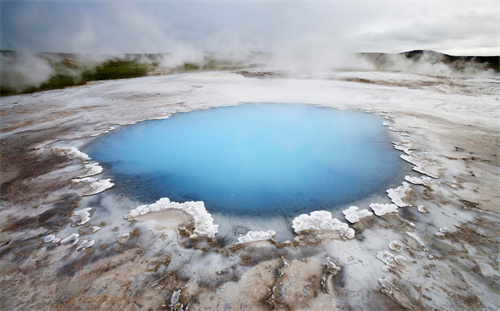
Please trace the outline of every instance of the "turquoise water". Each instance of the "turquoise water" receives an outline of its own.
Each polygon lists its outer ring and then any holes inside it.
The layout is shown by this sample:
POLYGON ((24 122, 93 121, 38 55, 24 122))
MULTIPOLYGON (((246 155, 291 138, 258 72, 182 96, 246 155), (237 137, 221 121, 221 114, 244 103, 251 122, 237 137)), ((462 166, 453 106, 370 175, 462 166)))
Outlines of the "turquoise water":
POLYGON ((387 129, 381 125, 383 119, 378 116, 360 112, 340 110, 299 104, 245 104, 240 106, 215 108, 176 114, 165 120, 148 121, 128 126, 97 139, 83 150, 93 159, 101 163, 116 184, 115 189, 145 203, 152 203, 164 196, 178 202, 197 200, 204 201, 209 212, 219 212, 251 215, 281 213, 287 214, 322 209, 332 209, 336 206, 361 199, 385 187, 393 179, 400 167, 399 153, 392 148, 387 129))

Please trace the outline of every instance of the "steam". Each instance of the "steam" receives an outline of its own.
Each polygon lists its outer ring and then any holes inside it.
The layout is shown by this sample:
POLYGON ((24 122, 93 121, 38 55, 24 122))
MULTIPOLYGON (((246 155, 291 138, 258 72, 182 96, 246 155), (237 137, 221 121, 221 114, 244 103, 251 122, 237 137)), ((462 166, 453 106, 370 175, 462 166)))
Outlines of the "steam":
POLYGON ((203 52, 189 45, 179 44, 173 48, 172 52, 167 55, 160 57, 160 62, 159 67, 162 68, 169 68, 167 69, 175 68, 182 65, 186 63, 193 63, 198 64, 203 62, 205 56, 203 52))
POLYGON ((24 52, 14 57, 2 54, 0 54, 1 81, 3 87, 14 89, 17 91, 21 91, 31 86, 38 87, 47 80, 54 74, 54 70, 48 61, 31 53, 24 52))
POLYGON ((456 60, 452 62, 446 61, 446 55, 432 51, 423 51, 420 57, 408 57, 404 54, 399 54, 363 53, 357 55, 356 59, 358 62, 358 69, 372 70, 395 71, 408 73, 430 75, 440 76, 463 75, 495 75, 495 70, 486 70, 487 63, 482 63, 473 61, 466 61, 462 59, 456 60))
MULTIPOLYGON (((61 72, 57 64, 60 60, 47 55, 41 56, 35 52, 53 52, 76 53, 71 57, 78 67, 64 67, 64 74, 77 77, 86 69, 96 66, 108 60, 118 58, 130 58, 125 52, 138 55, 132 57, 142 63, 154 64, 161 69, 174 69, 187 64, 196 64, 201 71, 211 61, 268 70, 285 70, 297 72, 311 72, 345 68, 391 70, 421 74, 450 75, 458 72, 428 53, 416 61, 397 54, 386 55, 383 65, 373 58, 359 57, 354 54, 363 50, 400 52, 414 48, 439 50, 443 52, 476 50, 484 54, 498 54, 498 47, 489 39, 497 33, 497 20, 492 12, 498 8, 492 4, 463 4, 459 6, 443 5, 443 10, 436 9, 441 5, 433 4, 431 9, 428 4, 392 3, 387 6, 381 4, 307 3, 192 3, 92 2, 84 5, 74 2, 0 2, 4 15, 0 29, 2 37, 2 48, 24 52, 13 57, 4 53, 0 58, 2 73, 2 86, 19 91, 39 86, 61 72), (157 54, 153 58, 137 54, 157 54), (96 14, 97 10, 106 14, 96 14), (75 10, 82 14, 74 15, 75 10)), ((468 74, 483 74, 485 68, 471 62, 460 66, 460 72, 468 74)))

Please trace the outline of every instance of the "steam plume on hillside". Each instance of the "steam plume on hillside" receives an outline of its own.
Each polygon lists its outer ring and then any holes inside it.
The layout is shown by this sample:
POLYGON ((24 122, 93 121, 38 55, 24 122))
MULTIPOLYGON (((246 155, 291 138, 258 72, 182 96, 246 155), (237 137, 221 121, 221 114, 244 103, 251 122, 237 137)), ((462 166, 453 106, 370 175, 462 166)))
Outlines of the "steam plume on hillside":
POLYGON ((38 87, 39 86, 53 75, 55 71, 46 59, 41 58, 31 53, 24 52, 15 57, 7 56, 0 54, 1 81, 3 86, 15 89, 15 90, 20 91, 30 86, 38 87))

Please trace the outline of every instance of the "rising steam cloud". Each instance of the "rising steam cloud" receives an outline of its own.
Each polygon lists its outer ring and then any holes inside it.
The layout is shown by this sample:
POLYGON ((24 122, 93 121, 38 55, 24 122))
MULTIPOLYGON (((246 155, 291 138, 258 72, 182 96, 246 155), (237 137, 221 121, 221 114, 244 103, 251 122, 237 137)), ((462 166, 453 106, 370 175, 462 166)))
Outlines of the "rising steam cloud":
MULTIPOLYGON (((340 67, 351 67, 363 69, 382 69, 374 63, 355 56, 354 52, 399 52, 417 49, 435 50, 456 55, 474 48, 481 53, 499 54, 498 47, 489 40, 498 30, 491 4, 433 5, 432 9, 425 3, 400 4, 392 3, 388 6, 380 4, 332 3, 216 3, 92 2, 88 3, 56 2, 0 2, 3 11, 0 30, 2 35, 1 49, 22 51, 16 59, 4 54, 1 59, 4 86, 21 90, 31 86, 39 86, 55 74, 53 63, 46 57, 40 57, 34 52, 54 52, 87 54, 78 61, 94 66, 109 59, 124 58, 126 53, 163 53, 154 60, 160 68, 175 68, 187 63, 205 64, 209 52, 212 59, 242 64, 259 64, 259 68, 298 71, 329 70, 340 67), (421 22, 425 16, 426 24, 421 22)), ((393 53, 383 69, 426 74, 447 75, 453 73, 449 66, 423 57, 417 62, 393 53)), ((464 66, 466 73, 481 72, 481 68, 470 68, 464 66)), ((77 76, 82 73, 77 70, 67 70, 66 74, 77 76)), ((151 62, 151 58, 143 57, 140 62, 151 62)))
POLYGON ((54 73, 54 70, 47 60, 39 57, 32 53, 24 52, 15 57, 11 57, 4 55, 0 55, 0 62, 2 86, 15 89, 15 90, 20 91, 30 86, 38 87, 44 82, 48 80, 54 73))

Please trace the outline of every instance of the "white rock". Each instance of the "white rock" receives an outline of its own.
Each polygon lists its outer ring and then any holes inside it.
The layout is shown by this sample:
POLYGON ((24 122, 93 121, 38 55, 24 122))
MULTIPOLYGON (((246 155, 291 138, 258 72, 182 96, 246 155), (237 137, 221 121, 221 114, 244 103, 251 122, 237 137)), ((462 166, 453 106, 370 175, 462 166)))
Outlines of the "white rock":
POLYGON ((84 196, 89 196, 97 194, 102 192, 114 186, 114 183, 111 182, 111 179, 103 179, 101 180, 97 178, 91 177, 86 177, 82 178, 76 178, 72 180, 75 183, 85 182, 93 189, 84 194, 84 196))
POLYGON ((130 236, 130 234, 128 233, 126 233, 124 234, 118 238, 118 242, 122 244, 124 244, 129 240, 130 236))
POLYGON ((214 237, 218 230, 218 225, 214 225, 212 216, 205 210, 204 202, 200 201, 196 202, 191 201, 183 203, 172 202, 167 198, 163 198, 152 204, 139 206, 135 209, 131 210, 129 214, 125 215, 126 220, 153 212, 157 212, 170 209, 182 210, 192 216, 195 224, 195 230, 191 237, 202 236, 214 237))
POLYGON ((303 214, 295 218, 292 222, 292 226, 295 232, 297 233, 304 230, 330 230, 338 232, 342 239, 351 239, 355 237, 354 229, 350 228, 346 223, 343 223, 336 218, 332 218, 332 213, 325 211, 315 211, 310 213, 310 215, 306 214, 303 214))
POLYGON ((374 214, 366 209, 361 210, 356 206, 351 206, 347 209, 343 211, 343 215, 344 213, 346 219, 350 222, 353 223, 359 222, 362 218, 372 216, 374 214))
POLYGON ((393 267, 395 262, 394 259, 394 255, 390 252, 386 250, 384 250, 377 253, 376 257, 382 261, 388 266, 389 266, 393 267))
POLYGON ((78 251, 90 247, 95 244, 95 241, 93 240, 84 240, 77 248, 76 250, 78 251))
POLYGON ((390 295, 391 293, 392 295, 392 289, 395 287, 393 283, 389 280, 384 278, 381 278, 377 280, 382 287, 382 291, 390 295))
POLYGON ((78 243, 80 239, 79 238, 79 234, 77 233, 73 233, 73 234, 66 238, 61 240, 61 244, 65 245, 68 244, 74 245, 78 243))
POLYGON ((406 141, 407 142, 393 142, 393 147, 397 150, 403 151, 404 153, 408 154, 412 153, 410 151, 412 147, 412 145, 411 143, 406 141))
POLYGON ((401 252, 404 248, 404 244, 398 241, 391 241, 389 244, 389 248, 394 251, 399 252, 401 252))
POLYGON ((380 216, 387 215, 385 214, 392 213, 397 213, 398 211, 398 206, 394 204, 386 204, 372 203, 368 206, 374 211, 375 215, 380 216))
POLYGON ((399 255, 398 255, 394 257, 394 261, 399 265, 404 267, 405 265, 406 267, 406 259, 407 261, 406 257, 399 255))
POLYGON ((79 178, 83 178, 93 176, 102 173, 103 169, 98 163, 90 163, 92 164, 87 164, 86 163, 85 168, 88 169, 87 173, 78 177, 79 178))
POLYGON ((407 232, 407 235, 413 239, 421 246, 424 251, 428 251, 424 243, 414 234, 410 232, 407 232))
POLYGON ((43 239, 43 243, 47 243, 52 242, 55 238, 57 236, 53 235, 48 235, 43 239))
POLYGON ((90 160, 90 157, 86 154, 74 147, 56 147, 52 149, 59 155, 66 156, 71 159, 79 158, 86 161, 86 160, 90 160))
POLYGON ((90 221, 90 214, 89 212, 93 209, 91 208, 83 208, 85 209, 78 210, 73 212, 71 217, 70 218, 70 219, 76 227, 84 224, 90 221))
POLYGON ((435 182, 434 181, 432 178, 431 178, 427 176, 417 177, 409 176, 405 176, 405 180, 413 184, 418 185, 427 185, 435 182))
POLYGON ((273 238, 273 237, 276 233, 276 232, 272 230, 267 230, 269 231, 250 231, 245 235, 241 237, 238 238, 238 243, 246 243, 258 241, 265 241, 273 238))
POLYGON ((426 160, 418 158, 413 154, 415 153, 411 153, 409 154, 399 156, 404 160, 414 165, 413 170, 414 170, 420 173, 436 179, 440 177, 425 170, 425 167, 434 165, 430 162, 426 160))
POLYGON ((408 197, 408 193, 413 190, 412 189, 408 183, 404 182, 403 181, 402 186, 401 186, 394 189, 388 189, 387 191, 388 195, 393 203, 400 207, 404 207, 409 206, 411 205, 403 201, 404 198, 408 197))
POLYGON ((419 205, 417 208, 418 212, 425 213, 429 213, 428 209, 423 205, 419 205))

